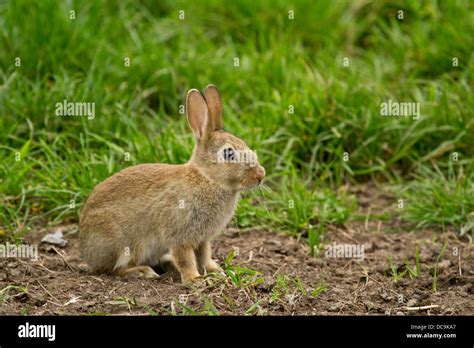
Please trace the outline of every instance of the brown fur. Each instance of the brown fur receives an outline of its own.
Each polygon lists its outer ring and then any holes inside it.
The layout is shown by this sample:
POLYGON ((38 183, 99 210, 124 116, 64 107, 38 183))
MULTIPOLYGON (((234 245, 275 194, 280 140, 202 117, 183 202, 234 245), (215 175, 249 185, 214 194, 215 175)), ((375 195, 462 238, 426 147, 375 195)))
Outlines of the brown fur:
POLYGON ((244 163, 220 163, 216 160, 218 150, 230 146, 235 150, 248 150, 247 145, 241 140, 222 130, 222 109, 219 91, 213 86, 208 86, 203 97, 198 90, 189 90, 187 100, 188 121, 194 133, 196 144, 192 157, 186 164, 179 165, 159 164, 142 164, 124 169, 97 185, 84 206, 80 222, 80 238, 82 255, 93 271, 124 274, 135 270, 149 278, 157 276, 149 266, 157 265, 164 257, 169 257, 181 275, 183 283, 193 282, 200 273, 222 271, 216 262, 212 260, 210 242, 226 225, 233 215, 238 199, 238 191, 256 186, 263 178, 266 172, 257 162, 254 167, 244 163))

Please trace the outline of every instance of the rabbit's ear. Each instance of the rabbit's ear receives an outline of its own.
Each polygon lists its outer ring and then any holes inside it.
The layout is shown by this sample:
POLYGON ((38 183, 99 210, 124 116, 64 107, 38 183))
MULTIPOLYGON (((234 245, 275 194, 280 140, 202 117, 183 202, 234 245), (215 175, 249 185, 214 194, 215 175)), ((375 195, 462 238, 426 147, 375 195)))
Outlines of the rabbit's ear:
POLYGON ((209 112, 208 107, 205 100, 200 92, 196 89, 190 89, 187 95, 186 104, 188 122, 191 128, 196 139, 199 140, 204 136, 209 120, 209 112))
POLYGON ((219 90, 213 85, 208 85, 204 91, 204 95, 205 99, 210 111, 210 116, 211 123, 210 121, 211 130, 218 130, 222 129, 222 105, 221 96, 219 90))

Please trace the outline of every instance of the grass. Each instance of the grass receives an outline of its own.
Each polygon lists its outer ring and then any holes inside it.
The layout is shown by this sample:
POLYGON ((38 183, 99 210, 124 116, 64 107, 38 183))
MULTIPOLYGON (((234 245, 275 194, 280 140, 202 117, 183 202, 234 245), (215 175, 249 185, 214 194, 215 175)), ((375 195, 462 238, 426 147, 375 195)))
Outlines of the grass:
MULTIPOLYGON (((411 281, 418 279, 421 275, 420 254, 420 249, 418 245, 416 245, 415 250, 415 263, 414 267, 409 260, 405 259, 405 266, 399 266, 395 263, 391 257, 388 257, 388 261, 390 270, 386 275, 390 277, 393 282, 397 282, 408 274, 411 281)), ((438 291, 437 281, 440 261, 445 254, 449 243, 445 241, 436 258, 435 264, 430 270, 430 274, 433 278, 432 285, 432 289, 434 293, 438 291)), ((366 284, 368 280, 368 274, 365 273, 366 277, 366 284)))
MULTIPOLYGON (((0 313, 3 314, 5 302, 12 300, 22 301, 30 295, 26 287, 10 284, 0 290, 0 313), (14 294, 10 294, 11 291, 14 294)), ((23 315, 28 315, 28 311, 30 310, 31 306, 27 304, 22 310, 20 314, 23 315)))
POLYGON ((405 266, 409 274, 411 280, 415 279, 419 277, 421 273, 420 260, 420 250, 418 245, 416 245, 415 250, 415 265, 413 268, 409 260, 405 260, 405 266))
POLYGON ((392 257, 388 257, 388 261, 390 272, 387 273, 395 283, 406 276, 408 273, 409 279, 414 280, 421 276, 420 255, 420 249, 418 245, 416 245, 415 250, 415 264, 413 267, 409 259, 404 259, 404 266, 399 266, 394 262, 392 257))
MULTIPOLYGON (((401 215, 404 220, 415 224, 414 228, 440 226, 444 229, 447 226, 453 226, 459 231, 463 228, 474 236, 474 229, 472 225, 469 225, 470 220, 470 216, 474 210, 474 183, 471 178, 466 177, 464 166, 459 166, 456 171, 453 165, 449 166, 447 173, 443 173, 435 164, 435 170, 434 172, 424 167, 420 170, 415 179, 400 190, 401 196, 404 200, 404 207, 401 211, 401 215)), ((466 170, 472 173, 471 168, 466 170)))
POLYGON ((194 143, 181 109, 187 89, 214 83, 221 89, 224 100, 224 127, 247 141, 269 173, 265 190, 245 193, 233 223, 239 227, 264 226, 308 239, 312 251, 316 249, 326 224, 341 224, 352 218, 355 208, 353 196, 339 189, 345 183, 361 183, 371 180, 399 185, 407 204, 400 217, 418 227, 436 225, 467 229, 472 211, 474 131, 473 69, 474 8, 470 1, 387 1, 349 3, 344 1, 239 1, 223 4, 218 1, 118 1, 100 2, 47 0, 35 2, 22 0, 0 3, 0 116, 0 238, 20 240, 35 222, 77 220, 85 200, 96 184, 124 167, 146 162, 184 163, 190 156, 194 143), (95 103, 96 116, 92 121, 84 117, 55 117, 55 104, 64 100, 95 103), (421 117, 380 117, 380 103, 387 100, 420 102, 421 117), (404 11, 403 21, 397 18, 398 9, 404 11), (185 11, 185 20, 178 19, 180 9, 185 11), (294 20, 288 18, 288 10, 294 10, 294 20), (350 65, 342 65, 346 57, 350 65), (130 58, 130 67, 123 63, 130 58))
POLYGON ((436 263, 434 268, 433 271, 433 283, 432 288, 434 292, 437 292, 437 277, 439 266, 439 262, 444 255, 446 251, 448 243, 446 241, 436 259, 436 263))
POLYGON ((263 278, 259 272, 253 269, 249 268, 243 267, 239 264, 235 266, 232 261, 236 255, 233 249, 228 255, 224 261, 223 268, 228 278, 232 283, 232 284, 238 288, 253 286, 263 282, 263 278))
POLYGON ((202 315, 209 316, 215 316, 220 314, 215 307, 211 299, 205 296, 204 295, 202 307, 198 309, 194 309, 193 307, 189 306, 178 301, 175 301, 171 306, 170 314, 174 316, 179 315, 204 316, 202 315))
POLYGON ((327 285, 323 282, 325 281, 321 281, 311 292, 311 296, 316 298, 317 297, 321 294, 327 291, 328 289, 327 285))
POLYGON ((136 299, 135 298, 131 298, 124 296, 122 297, 118 297, 115 299, 111 301, 108 301, 108 304, 115 305, 119 305, 124 306, 128 308, 128 311, 131 311, 131 309, 137 307, 138 305, 138 303, 136 299))
POLYGON ((392 257, 388 257, 388 261, 390 269, 390 276, 395 283, 397 282, 404 277, 407 272, 407 269, 400 271, 399 268, 395 262, 394 264, 392 257))

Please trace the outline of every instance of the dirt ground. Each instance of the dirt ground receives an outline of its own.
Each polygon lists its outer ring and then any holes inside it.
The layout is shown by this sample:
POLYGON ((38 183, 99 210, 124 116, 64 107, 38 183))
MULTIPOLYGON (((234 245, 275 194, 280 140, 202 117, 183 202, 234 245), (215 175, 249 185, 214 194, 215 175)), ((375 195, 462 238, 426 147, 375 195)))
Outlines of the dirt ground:
MULTIPOLYGON (((403 229, 398 221, 380 223, 367 220, 340 226, 331 226, 325 231, 324 245, 345 244, 364 246, 364 258, 332 257, 323 249, 317 257, 310 256, 307 244, 287 235, 260 230, 241 231, 231 227, 214 242, 215 256, 232 276, 210 275, 195 285, 186 287, 180 284, 178 274, 171 273, 158 280, 140 279, 88 274, 86 265, 81 261, 78 249, 78 226, 74 223, 32 231, 25 242, 37 244, 45 234, 60 228, 69 244, 62 248, 41 243, 39 261, 13 258, 0 260, 0 310, 0 314, 63 315, 169 315, 174 314, 265 315, 440 315, 474 315, 474 261, 469 241, 465 238, 461 239, 452 231, 441 231, 426 230, 415 233, 393 232, 394 224, 403 229), (410 277, 406 264, 415 269, 416 244, 419 248, 420 275, 410 277), (436 291, 432 288, 436 271, 436 291), (236 256, 225 262, 231 252, 236 256)), ((358 193, 359 211, 370 214, 370 206, 392 198, 381 195, 369 199, 358 193)))

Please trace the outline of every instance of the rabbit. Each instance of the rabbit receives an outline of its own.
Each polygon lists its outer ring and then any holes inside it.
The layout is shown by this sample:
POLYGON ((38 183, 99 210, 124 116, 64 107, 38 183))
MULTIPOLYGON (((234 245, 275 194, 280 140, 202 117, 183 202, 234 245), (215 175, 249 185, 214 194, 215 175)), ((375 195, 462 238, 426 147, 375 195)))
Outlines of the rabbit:
POLYGON ((123 276, 133 272, 146 278, 156 278, 160 276, 151 268, 167 260, 179 271, 183 285, 193 283, 200 276, 212 272, 222 272, 221 267, 211 258, 211 240, 223 230, 234 214, 240 191, 258 186, 266 175, 265 169, 260 165, 256 156, 241 139, 223 130, 221 94, 215 86, 209 84, 202 95, 196 88, 188 91, 186 99, 187 119, 195 139, 195 145, 191 158, 187 163, 176 165, 155 163, 132 166, 122 170, 96 186, 86 202, 81 214, 79 239, 82 258, 95 273, 105 273, 123 276))

